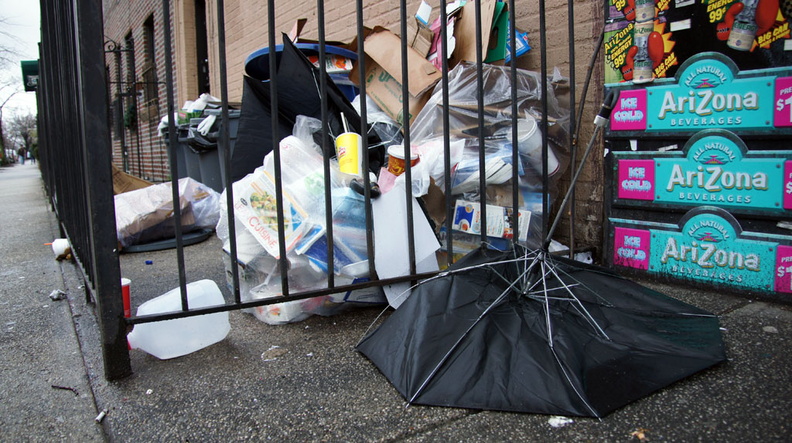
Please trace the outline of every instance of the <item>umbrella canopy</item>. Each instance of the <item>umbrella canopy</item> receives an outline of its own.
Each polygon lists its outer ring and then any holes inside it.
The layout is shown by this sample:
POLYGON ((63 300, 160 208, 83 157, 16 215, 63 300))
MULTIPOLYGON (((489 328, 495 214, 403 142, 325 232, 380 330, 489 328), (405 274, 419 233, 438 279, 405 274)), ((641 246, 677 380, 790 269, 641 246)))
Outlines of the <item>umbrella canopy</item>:
POLYGON ((473 251, 442 274, 424 282, 382 325, 359 343, 357 349, 369 358, 410 403, 466 408, 599 417, 685 377, 725 360, 725 352, 716 316, 622 278, 605 269, 551 256, 542 251, 530 252, 518 246, 508 254, 484 249, 473 251))

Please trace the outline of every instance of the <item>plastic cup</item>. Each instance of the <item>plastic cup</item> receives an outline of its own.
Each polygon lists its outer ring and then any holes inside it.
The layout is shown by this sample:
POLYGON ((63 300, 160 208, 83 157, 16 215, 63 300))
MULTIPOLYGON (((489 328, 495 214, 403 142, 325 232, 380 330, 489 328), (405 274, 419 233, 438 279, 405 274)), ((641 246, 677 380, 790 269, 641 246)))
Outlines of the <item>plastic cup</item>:
MULTIPOLYGON (((388 148, 388 161, 387 170, 395 176, 401 175, 406 170, 406 164, 404 156, 404 148, 400 145, 393 145, 388 148)), ((410 160, 410 165, 414 166, 419 162, 419 158, 417 154, 411 153, 410 160)))
POLYGON ((335 143, 336 152, 340 171, 344 173, 357 176, 362 177, 362 140, 359 134, 352 132, 346 132, 341 134, 336 138, 335 143))
POLYGON ((131 316, 131 307, 130 288, 131 280, 127 278, 122 278, 121 281, 122 295, 124 311, 124 316, 127 318, 131 316))
MULTIPOLYGON (((520 154, 526 159, 528 164, 541 173, 543 167, 542 160, 542 135, 536 120, 531 116, 526 113, 526 118, 518 120, 518 139, 517 144, 520 154)), ((550 148, 548 151, 548 175, 551 176, 558 172, 560 166, 557 158, 550 148)), ((511 130, 506 136, 511 142, 511 130)))

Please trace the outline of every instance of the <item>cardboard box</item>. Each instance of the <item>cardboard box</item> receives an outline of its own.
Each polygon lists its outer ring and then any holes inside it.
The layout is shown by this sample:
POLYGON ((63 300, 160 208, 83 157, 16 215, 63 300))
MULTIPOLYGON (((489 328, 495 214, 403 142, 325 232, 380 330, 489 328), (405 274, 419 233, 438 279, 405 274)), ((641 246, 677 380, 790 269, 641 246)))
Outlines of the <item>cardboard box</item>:
POLYGON ((112 165, 112 170, 113 190, 115 195, 151 186, 153 183, 138 177, 126 173, 117 168, 115 165, 112 165))
MULTIPOLYGON (((500 3, 495 0, 483 0, 481 4, 482 36, 482 55, 483 61, 490 63, 505 59, 505 47, 508 35, 508 11, 505 3, 500 3)), ((454 36, 456 40, 456 45, 449 64, 450 68, 462 61, 476 62, 476 25, 475 2, 469 1, 461 9, 455 25, 454 36)))
POLYGON ((414 18, 408 18, 407 27, 407 39, 408 45, 424 57, 428 55, 431 48, 434 37, 434 34, 431 29, 413 17, 414 18))
MULTIPOLYGON (((403 115, 402 73, 401 56, 401 39, 387 29, 380 27, 375 27, 365 39, 364 49, 367 56, 365 61, 366 75, 366 94, 375 101, 380 108, 396 121, 403 125, 404 120, 403 115)), ((422 109, 429 97, 429 93, 440 80, 442 76, 441 72, 418 52, 408 47, 407 64, 409 68, 408 81, 409 99, 409 115, 407 119, 408 125, 418 113, 422 109)), ((360 64, 358 62, 348 78, 358 85, 360 64)))

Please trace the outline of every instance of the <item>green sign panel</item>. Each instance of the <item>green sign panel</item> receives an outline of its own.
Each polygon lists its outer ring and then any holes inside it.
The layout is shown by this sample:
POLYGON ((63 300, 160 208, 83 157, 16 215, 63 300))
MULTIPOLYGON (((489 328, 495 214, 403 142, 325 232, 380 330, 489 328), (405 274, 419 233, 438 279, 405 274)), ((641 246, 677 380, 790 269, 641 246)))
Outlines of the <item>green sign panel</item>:
POLYGON ((34 60, 30 61, 22 61, 21 64, 22 74, 24 89, 27 92, 33 92, 37 90, 38 83, 39 77, 39 64, 38 60, 34 60))
POLYGON ((792 151, 748 151, 743 141, 731 132, 723 130, 704 130, 691 137, 681 151, 653 152, 614 152, 617 183, 615 190, 615 205, 634 206, 651 202, 665 207, 676 208, 704 205, 711 205, 726 208, 736 213, 750 214, 787 215, 792 208, 792 151))
POLYGON ((792 237, 761 233, 743 232, 737 220, 725 210, 710 206, 701 206, 690 211, 681 219, 679 225, 612 218, 613 265, 642 270, 650 273, 707 284, 726 286, 767 293, 792 293, 792 237))

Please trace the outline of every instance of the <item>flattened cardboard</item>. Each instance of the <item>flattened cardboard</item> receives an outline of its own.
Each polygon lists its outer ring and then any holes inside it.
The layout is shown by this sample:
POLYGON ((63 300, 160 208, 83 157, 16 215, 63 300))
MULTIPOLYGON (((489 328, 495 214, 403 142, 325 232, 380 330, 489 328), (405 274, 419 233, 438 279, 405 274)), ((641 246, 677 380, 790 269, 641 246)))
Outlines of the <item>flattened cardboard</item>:
MULTIPOLYGON (((375 27, 372 33, 365 38, 365 51, 367 55, 393 77, 397 82, 402 83, 401 49, 401 41, 399 37, 386 29, 379 27, 375 27)), ((417 97, 429 90, 441 79, 442 73, 417 52, 411 48, 407 50, 407 62, 409 69, 409 92, 413 97, 417 97)))
MULTIPOLYGON (((464 61, 476 62, 476 25, 475 2, 470 0, 460 11, 460 15, 455 25, 456 48, 452 57, 450 66, 456 66, 459 62, 464 61)), ((482 44, 487 46, 482 47, 482 58, 486 58, 487 54, 496 6, 496 0, 485 0, 481 2, 482 32, 482 44)))
MULTIPOLYGON (((365 39, 365 51, 367 55, 365 62, 366 72, 366 94, 375 101, 380 108, 396 121, 401 123, 405 120, 403 116, 401 49, 401 41, 399 37, 382 27, 375 27, 365 39)), ((409 115, 406 121, 410 122, 424 106, 429 97, 428 93, 442 77, 441 72, 434 66, 413 49, 408 47, 409 85, 409 115)), ((348 77, 353 83, 358 84, 360 64, 357 63, 348 77)))

